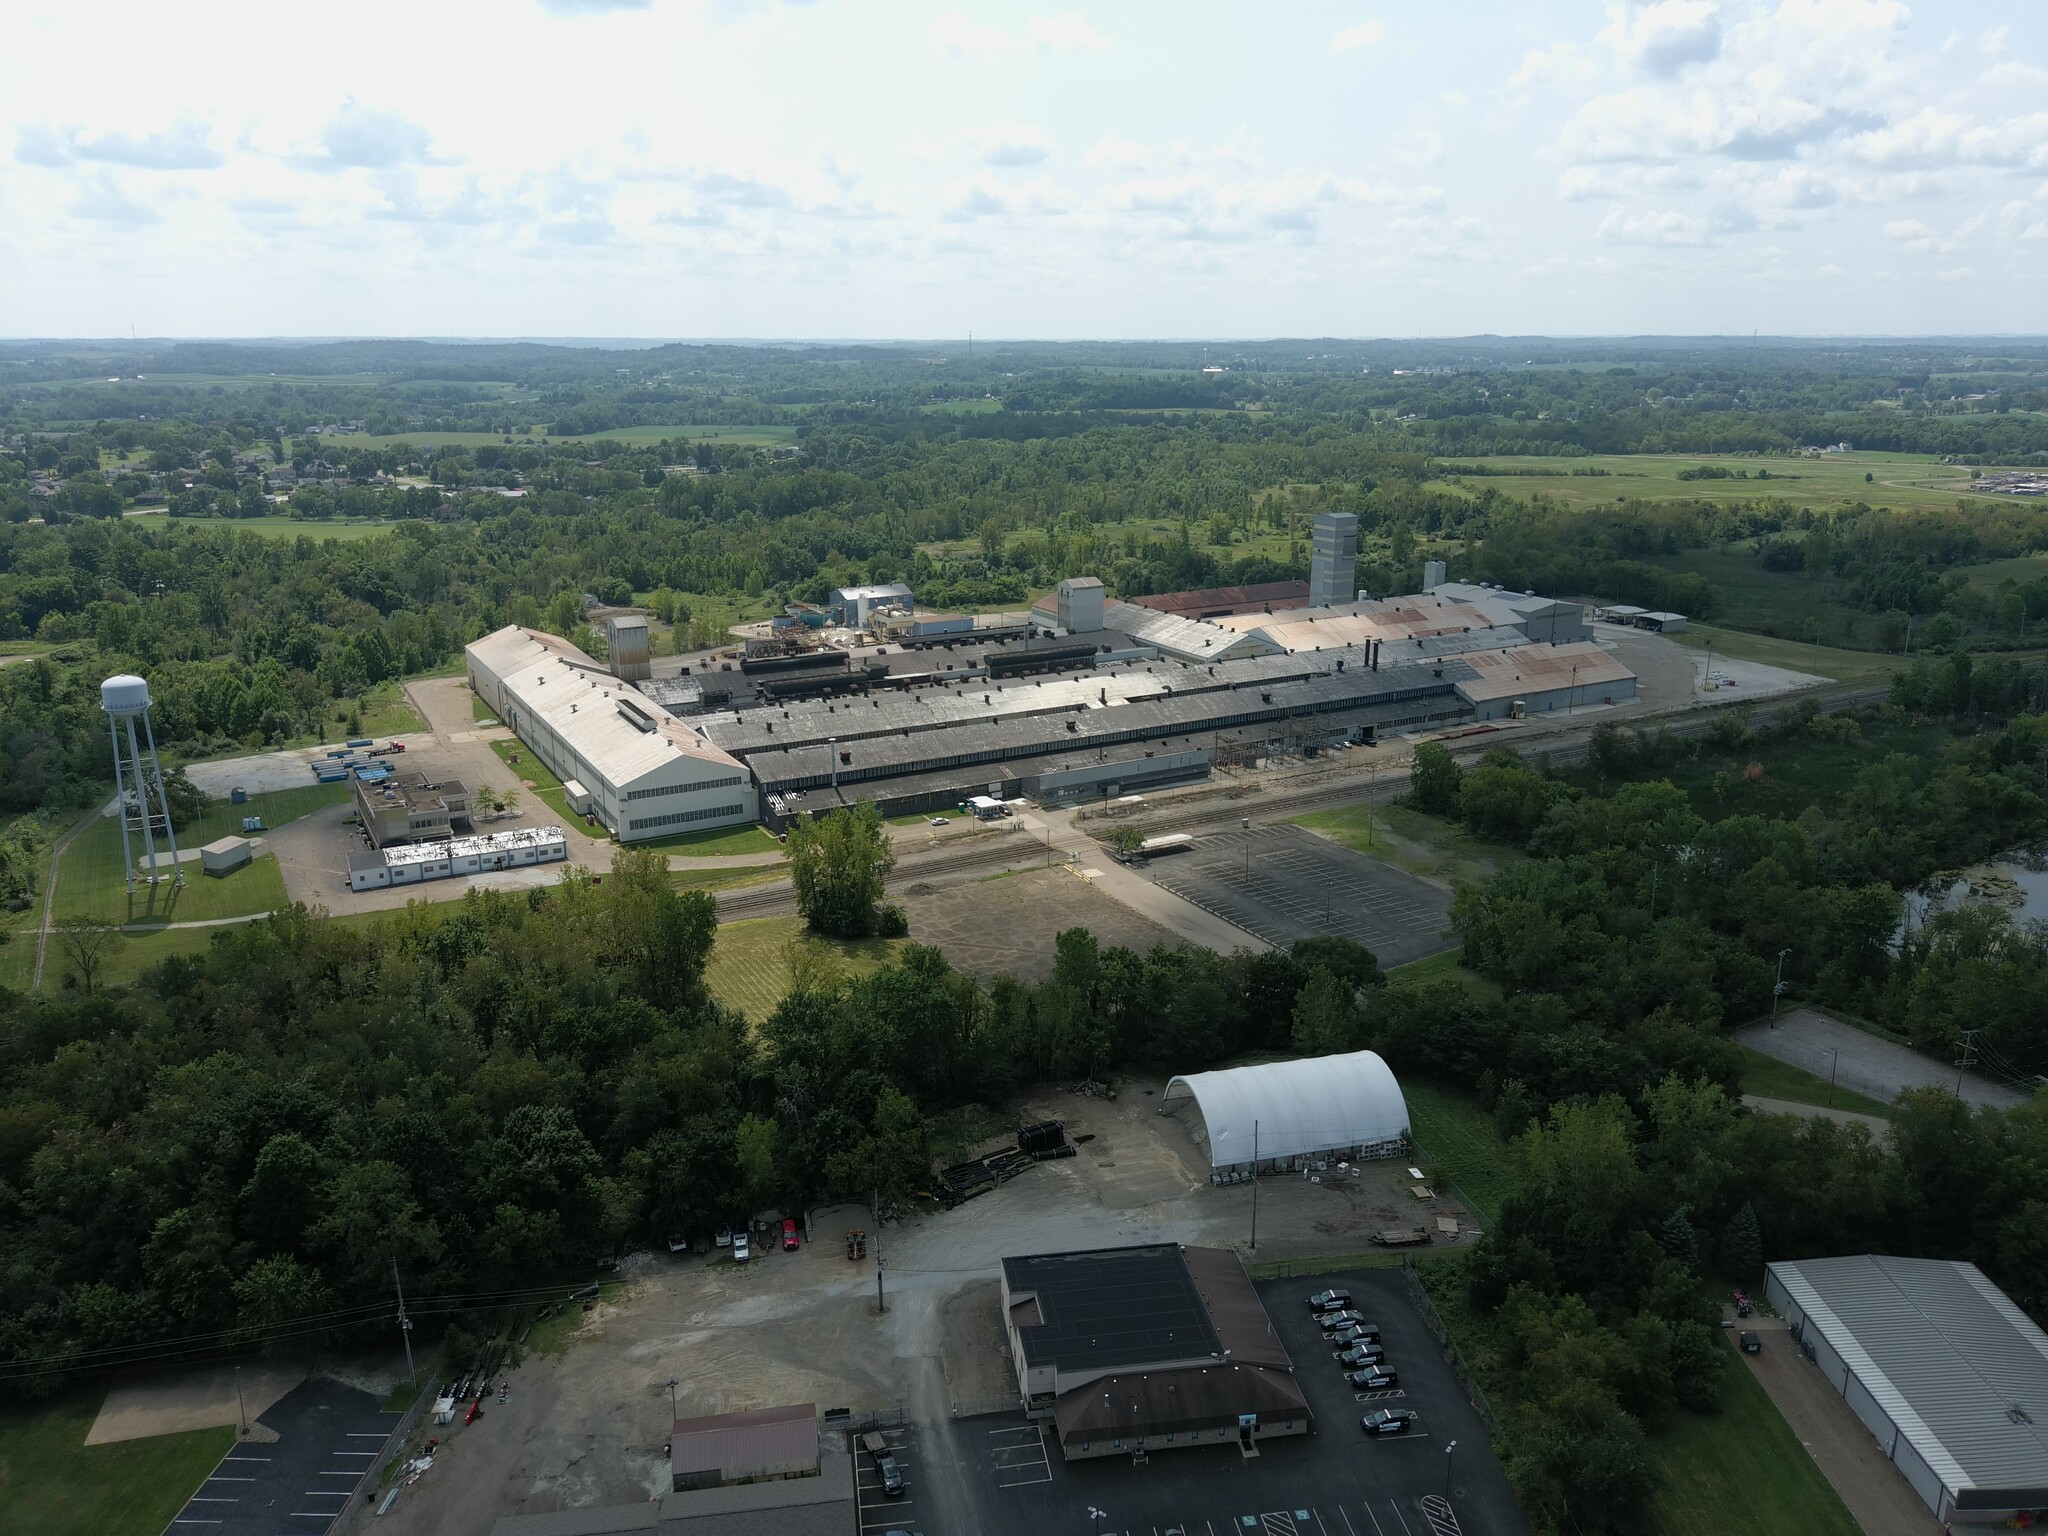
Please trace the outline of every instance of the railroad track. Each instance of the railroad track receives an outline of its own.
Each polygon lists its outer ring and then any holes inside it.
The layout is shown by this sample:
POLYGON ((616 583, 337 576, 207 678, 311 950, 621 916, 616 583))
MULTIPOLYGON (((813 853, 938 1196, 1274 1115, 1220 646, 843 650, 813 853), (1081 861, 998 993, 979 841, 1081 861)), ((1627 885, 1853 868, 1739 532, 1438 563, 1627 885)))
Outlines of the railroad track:
MULTIPOLYGON (((996 837, 967 850, 902 857, 890 878, 890 887, 898 889, 921 880, 973 870, 999 868, 1048 854, 1044 845, 1019 832, 996 837)), ((792 884, 783 880, 721 891, 716 897, 720 921, 790 913, 797 909, 792 884)))

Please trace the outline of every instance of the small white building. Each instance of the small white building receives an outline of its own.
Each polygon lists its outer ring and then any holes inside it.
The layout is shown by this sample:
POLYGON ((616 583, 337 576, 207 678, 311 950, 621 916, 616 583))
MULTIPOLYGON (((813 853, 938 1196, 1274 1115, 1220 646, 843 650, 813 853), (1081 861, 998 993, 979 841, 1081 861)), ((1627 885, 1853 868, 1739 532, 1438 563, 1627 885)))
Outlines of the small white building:
POLYGON ((907 613, 914 611, 914 596, 911 588, 903 583, 886 584, 832 589, 828 595, 827 604, 836 622, 850 628, 865 629, 874 613, 887 609, 907 613))
POLYGON ((1075 577, 1062 580, 1056 588, 1058 627, 1070 634, 1094 633, 1104 627, 1105 594, 1103 583, 1096 577, 1075 577))
POLYGON ((203 846, 200 851, 203 872, 210 875, 224 876, 250 863, 253 857, 252 841, 247 837, 230 835, 203 846))
POLYGON ((362 891, 567 860, 567 839, 562 827, 546 826, 433 842, 408 844, 352 854, 348 865, 351 890, 362 891))

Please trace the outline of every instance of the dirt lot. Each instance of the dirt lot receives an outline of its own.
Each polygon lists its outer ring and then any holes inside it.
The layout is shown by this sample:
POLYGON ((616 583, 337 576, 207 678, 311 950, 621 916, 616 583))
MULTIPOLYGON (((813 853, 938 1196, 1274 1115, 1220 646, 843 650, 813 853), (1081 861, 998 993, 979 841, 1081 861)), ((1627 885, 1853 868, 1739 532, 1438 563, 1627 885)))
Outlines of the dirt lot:
POLYGON ((1102 945, 1147 950, 1156 944, 1181 942, 1176 934, 1104 893, 1066 868, 1050 868, 950 886, 942 890, 912 884, 898 898, 909 917, 912 939, 942 948, 955 967, 986 979, 1004 973, 1036 984, 1051 974, 1056 933, 1073 926, 1088 927, 1102 945))
MULTIPOLYGON (((1009 1184, 952 1212, 914 1214, 879 1228, 861 1212, 844 1208, 810 1213, 816 1242, 791 1255, 771 1247, 743 1269, 726 1258, 643 1258, 629 1266, 631 1285, 594 1311, 566 1353, 531 1359, 512 1374, 510 1402, 452 1434, 444 1454, 378 1525, 389 1536, 483 1536, 498 1516, 645 1498, 663 1487, 671 1378, 683 1416, 807 1400, 856 1410, 901 1405, 920 1423, 999 1406, 1009 1389, 993 1316, 994 1279, 1006 1254, 1162 1240, 1233 1246, 1248 1236, 1251 1190, 1210 1186, 1204 1158, 1177 1121, 1156 1113, 1162 1081, 1128 1083, 1117 1102, 1048 1091, 1014 1107, 1021 1118, 1060 1117, 1074 1136, 1089 1135, 1079 1157, 1033 1167, 1009 1184), (870 1256, 886 1259, 887 1313, 875 1312, 875 1265, 845 1260, 841 1234, 856 1224, 876 1235, 870 1256)), ((1363 1250, 1370 1229, 1415 1214, 1400 1167, 1379 1164, 1343 1190, 1276 1176, 1260 1186, 1260 1258, 1363 1250)))
POLYGON ((84 1443, 97 1445, 217 1426, 235 1425, 245 1416, 252 1423, 306 1378, 307 1364, 251 1362, 239 1368, 224 1364, 177 1370, 117 1384, 111 1388, 84 1443))
POLYGON ((1760 1334, 1763 1350, 1743 1358, 1867 1536, 1925 1536, 1934 1523, 1927 1507, 1882 1452, 1875 1439, 1816 1367, 1801 1358, 1781 1318, 1756 1316, 1741 1325, 1760 1334))

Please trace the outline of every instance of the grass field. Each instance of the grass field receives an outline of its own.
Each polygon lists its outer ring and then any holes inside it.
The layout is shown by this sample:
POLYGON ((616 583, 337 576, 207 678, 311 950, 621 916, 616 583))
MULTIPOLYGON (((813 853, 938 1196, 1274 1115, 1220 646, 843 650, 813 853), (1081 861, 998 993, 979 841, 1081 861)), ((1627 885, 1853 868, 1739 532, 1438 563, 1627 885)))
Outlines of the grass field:
POLYGON ((84 1445, 104 1394, 95 1388, 80 1388, 47 1407, 0 1407, 0 1531, 47 1536, 159 1536, 235 1442, 232 1426, 98 1446, 84 1445))
POLYGON ((1297 824, 1330 835, 1337 841, 1419 877, 1450 885, 1481 881, 1528 857, 1519 850, 1476 839, 1456 824, 1395 804, 1357 805, 1313 812, 1293 819, 1297 824))
POLYGON ((1731 629, 1711 624, 1690 624, 1687 630, 1674 638, 1679 644, 1702 650, 1711 642, 1713 651, 1727 656, 1822 676, 1847 684, 1884 684, 1906 664, 1905 658, 1891 653, 1842 649, 1731 629))
POLYGON ((1894 1112, 1892 1107, 1846 1089, 1833 1086, 1825 1079, 1746 1047, 1737 1047, 1742 1051, 1744 1064, 1742 1086, 1744 1093, 1796 1103, 1826 1106, 1889 1119, 1894 1112))
POLYGON ((1504 994, 1497 983, 1462 965, 1462 949, 1455 949, 1392 968, 1387 974, 1392 985, 1411 985, 1443 979, 1455 981, 1480 1002, 1499 1002, 1504 994))
MULTIPOLYGON (((340 743, 352 735, 382 738, 425 731, 425 724, 406 697, 399 681, 388 681, 371 686, 360 698, 360 732, 346 731, 349 714, 358 712, 350 701, 331 701, 325 726, 317 741, 340 743)), ((463 666, 459 657, 450 672, 442 675, 459 675, 463 666)), ((285 745, 309 744, 312 738, 294 740, 285 745)))
POLYGON ((160 532, 173 529, 189 533, 237 531, 282 538, 304 536, 319 540, 353 541, 387 535, 397 524, 392 521, 344 519, 319 520, 272 516, 249 518, 172 518, 165 513, 141 512, 127 515, 129 525, 160 532))
POLYGON ((757 822, 744 825, 712 829, 665 838, 634 842, 633 848, 706 858, 779 852, 780 846, 774 836, 757 822))
POLYGON ((2048 576, 2048 555, 2033 554, 2006 559, 1985 562, 1959 568, 1972 583, 1987 590, 1996 590, 2003 582, 2010 580, 2022 585, 2048 576))
POLYGON ((1448 477, 1473 493, 1490 485, 1520 498, 1539 493, 1564 503, 1586 506, 1626 499, 1740 502, 1776 498, 1800 507, 1822 508, 1858 502, 1904 509, 1951 508, 1957 501, 2016 504, 2026 499, 1971 494, 1967 469, 1941 465, 1936 456, 1870 452, 1827 456, 1819 459, 1704 455, 1599 455, 1580 458, 1533 456, 1489 456, 1454 460, 1495 471, 1483 476, 1448 477), (1748 472, 1750 479, 1679 480, 1679 472, 1708 464, 1748 472), (1607 471, 1601 475, 1573 474, 1590 468, 1607 471), (1755 478, 1767 469, 1769 480, 1755 478))
POLYGON ((492 751, 507 765, 507 783, 494 786, 501 794, 517 789, 523 801, 537 797, 565 822, 579 822, 583 819, 571 810, 561 782, 538 756, 515 738, 490 742, 492 751), (525 781, 531 781, 533 788, 527 788, 525 781), (515 755, 518 759, 516 766, 511 760, 515 755))
POLYGON ((784 916, 750 920, 721 926, 707 970, 706 983, 713 997, 758 1023, 772 1012, 788 991, 792 946, 802 947, 843 978, 857 976, 879 968, 903 940, 831 940, 808 935, 799 916, 784 916))
MULTIPOLYGON (((54 913, 57 921, 150 924, 199 921, 267 912, 285 903, 285 891, 275 856, 266 853, 227 877, 204 875, 196 859, 183 865, 187 881, 182 888, 160 885, 127 891, 119 819, 111 816, 96 817, 65 851, 60 867, 54 913)), ((180 848, 194 849, 224 836, 240 833, 244 815, 260 815, 271 830, 323 807, 344 802, 350 793, 346 785, 311 786, 251 796, 246 806, 213 801, 194 823, 179 833, 180 848)), ((139 861, 143 853, 138 844, 129 849, 139 861)))
POLYGON ((1425 1080, 1407 1076, 1400 1085, 1408 1106, 1412 1133, 1426 1170, 1434 1177, 1448 1177, 1488 1224, 1497 1221, 1502 1203, 1513 1190, 1508 1146, 1499 1133, 1492 1118, 1471 1095, 1425 1080))
POLYGON ((1860 1536, 1860 1529, 1819 1468, 1731 1345, 1724 1375, 1724 1408, 1718 1415, 1676 1414, 1650 1437, 1649 1448, 1663 1483, 1653 1503, 1660 1536, 1860 1536))

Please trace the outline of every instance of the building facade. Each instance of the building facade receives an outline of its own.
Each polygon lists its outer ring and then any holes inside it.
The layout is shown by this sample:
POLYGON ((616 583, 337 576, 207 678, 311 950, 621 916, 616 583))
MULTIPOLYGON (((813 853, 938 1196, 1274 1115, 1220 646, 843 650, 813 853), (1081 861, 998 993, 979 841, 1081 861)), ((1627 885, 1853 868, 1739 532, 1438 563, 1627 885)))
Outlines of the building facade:
POLYGON ((1309 606, 1325 607, 1352 602, 1356 596, 1356 574, 1358 539, 1358 521, 1356 515, 1348 512, 1323 512, 1316 516, 1312 539, 1309 606))

